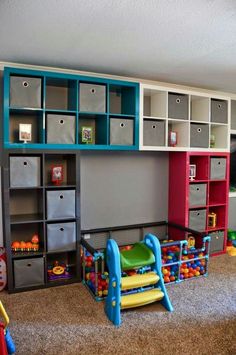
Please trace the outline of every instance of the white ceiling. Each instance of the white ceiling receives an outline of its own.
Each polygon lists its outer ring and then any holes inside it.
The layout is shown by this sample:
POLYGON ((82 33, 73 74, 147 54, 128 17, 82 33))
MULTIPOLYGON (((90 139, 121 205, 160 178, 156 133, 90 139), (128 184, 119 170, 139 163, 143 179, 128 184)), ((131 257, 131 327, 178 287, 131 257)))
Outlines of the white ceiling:
POLYGON ((130 76, 232 92, 236 93, 236 0, 40 0, 0 0, 0 60, 4 61, 28 64, 42 65, 130 76))

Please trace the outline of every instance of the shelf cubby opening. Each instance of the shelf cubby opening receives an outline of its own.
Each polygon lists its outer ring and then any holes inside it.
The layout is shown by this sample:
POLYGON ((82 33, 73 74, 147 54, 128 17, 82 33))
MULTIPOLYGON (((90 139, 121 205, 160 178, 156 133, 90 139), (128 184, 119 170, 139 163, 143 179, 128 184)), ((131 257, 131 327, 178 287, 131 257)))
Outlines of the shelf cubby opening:
POLYGON ((67 280, 78 277, 77 276, 77 261, 76 251, 75 251, 70 252, 52 253, 47 255, 47 281, 50 282, 64 282, 67 280))
POLYGON ((110 85, 109 88, 109 110, 110 114, 127 115, 135 115, 135 89, 136 88, 127 86, 119 85, 110 85))
POLYGON ((214 206, 210 207, 209 208, 207 222, 207 227, 208 231, 219 229, 221 229, 225 228, 226 218, 226 210, 225 206, 218 206, 212 207, 214 206), (210 214, 213 213, 216 215, 216 222, 215 226, 209 225, 209 214, 210 214))
POLYGON ((194 183, 194 180, 205 181, 209 179, 208 171, 209 169, 209 161, 208 156, 204 156, 192 155, 191 154, 189 164, 192 165, 196 165, 195 172, 196 175, 193 181, 194 183))
POLYGON ((226 149, 228 148, 228 126, 226 125, 222 125, 216 124, 218 125, 211 124, 210 137, 210 147, 212 148, 221 149, 219 148, 226 149))
POLYGON ((50 187, 54 186, 60 188, 60 187, 75 186, 76 184, 76 156, 73 154, 45 154, 45 166, 44 173, 45 185, 50 187), (56 167, 58 167, 57 166, 61 168, 62 166, 62 172, 61 176, 62 180, 58 184, 54 181, 53 183, 52 178, 52 169, 56 167))
POLYGON ((168 146, 171 147, 188 147, 189 145, 188 138, 189 126, 188 122, 179 121, 173 120, 168 120, 168 146), (176 139, 174 141, 172 138, 174 134, 176 137, 176 139))
POLYGON ((43 122, 43 112, 39 110, 40 111, 34 110, 10 110, 9 134, 9 139, 10 143, 21 143, 26 145, 32 143, 44 143, 43 122), (24 125, 26 126, 20 126, 20 124, 24 125))
POLYGON ((76 111, 76 95, 77 81, 73 80, 54 78, 46 78, 46 83, 45 104, 45 108, 50 110, 76 111))
POLYGON ((37 255, 44 252, 44 236, 43 223, 28 223, 27 225, 23 224, 17 224, 11 225, 11 243, 13 256, 18 256, 16 257, 31 255, 37 255), (35 236, 39 237, 38 238, 38 243, 36 243, 35 236))
POLYGON ((10 190, 10 221, 12 224, 21 223, 34 222, 43 220, 44 216, 43 215, 43 191, 39 189, 18 189, 16 190, 10 190))
POLYGON ((101 145, 105 145, 108 143, 107 134, 108 129, 106 128, 108 127, 107 120, 107 116, 105 115, 85 115, 81 114, 79 117, 79 144, 81 144, 88 145, 88 149, 90 144, 91 145, 95 145, 93 144, 101 145))
POLYGON ((191 98, 191 114, 190 118, 192 121, 209 122, 210 116, 210 100, 209 98, 200 96, 192 95, 191 98))
POLYGON ((227 192, 227 185, 225 181, 210 181, 209 186, 209 205, 226 204, 227 192))
POLYGON ((153 117, 166 118, 167 116, 167 92, 165 91, 156 90, 152 89, 144 89, 143 104, 143 116, 146 117, 153 117))

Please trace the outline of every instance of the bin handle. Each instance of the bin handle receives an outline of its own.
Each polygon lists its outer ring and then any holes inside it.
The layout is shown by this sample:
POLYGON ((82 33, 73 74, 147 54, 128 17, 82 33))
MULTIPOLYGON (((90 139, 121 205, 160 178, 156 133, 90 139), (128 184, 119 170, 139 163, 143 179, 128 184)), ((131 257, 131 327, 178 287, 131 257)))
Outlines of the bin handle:
POLYGON ((4 319, 5 325, 4 323, 4 328, 6 329, 9 323, 9 318, 1 301, 0 302, 0 312, 2 315, 4 319))

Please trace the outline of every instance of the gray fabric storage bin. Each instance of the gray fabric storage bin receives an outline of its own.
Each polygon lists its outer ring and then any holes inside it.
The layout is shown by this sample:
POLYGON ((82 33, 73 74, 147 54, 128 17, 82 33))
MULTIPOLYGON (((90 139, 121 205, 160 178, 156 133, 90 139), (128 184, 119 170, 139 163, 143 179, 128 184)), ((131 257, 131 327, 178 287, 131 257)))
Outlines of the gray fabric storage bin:
POLYGON ((191 122, 190 129, 190 147, 196 147, 209 148, 209 125, 204 124, 192 123, 191 122))
POLYGON ((106 112, 106 87, 105 85, 101 85, 84 83, 80 83, 79 90, 79 110, 83 112, 104 113, 106 112))
POLYGON ((202 206, 206 205, 206 199, 207 193, 206 195, 207 189, 207 184, 190 184, 189 189, 189 207, 202 206))
POLYGON ((133 145, 134 143, 134 123, 133 119, 126 119, 110 118, 110 144, 113 145, 133 145))
POLYGON ((27 156, 17 157, 19 156, 15 157, 10 157, 10 187, 35 187, 40 186, 40 157, 35 157, 27 156))
POLYGON ((165 122, 163 121, 149 120, 144 120, 143 125, 143 145, 148 146, 164 146, 165 144, 165 122))
POLYGON ((189 211, 189 228, 190 228, 197 231, 204 231, 206 228, 206 209, 202 209, 200 210, 193 210, 189 211))
POLYGON ((210 179, 225 179, 226 177, 226 158, 219 158, 215 157, 217 158, 211 158, 210 161, 210 179))
POLYGON ((223 251, 224 247, 224 231, 217 231, 209 234, 211 236, 210 249, 210 254, 223 251))
POLYGON ((168 93, 168 117, 171 118, 179 119, 188 120, 188 95, 171 93, 168 93))
POLYGON ((75 216, 75 190, 57 190, 53 191, 46 191, 47 209, 47 219, 71 218, 72 218, 76 217, 75 216))
POLYGON ((14 278, 15 288, 27 287, 36 286, 44 284, 44 258, 40 257, 42 258, 34 258, 15 260, 13 261, 14 265, 14 278))
POLYGON ((48 114, 47 117, 47 143, 66 144, 75 144, 75 120, 76 122, 75 116, 67 115, 48 114))
POLYGON ((21 108, 25 107, 32 108, 41 108, 42 106, 41 91, 42 93, 41 82, 40 78, 25 77, 15 76, 10 76, 10 107, 17 107, 21 108))
POLYGON ((228 122, 227 115, 227 102, 228 101, 224 100, 211 99, 211 122, 222 123, 226 123, 228 122))
POLYGON ((48 251, 63 251, 72 250, 76 249, 76 223, 74 222, 67 222, 65 223, 64 223, 47 224, 47 247, 48 251))

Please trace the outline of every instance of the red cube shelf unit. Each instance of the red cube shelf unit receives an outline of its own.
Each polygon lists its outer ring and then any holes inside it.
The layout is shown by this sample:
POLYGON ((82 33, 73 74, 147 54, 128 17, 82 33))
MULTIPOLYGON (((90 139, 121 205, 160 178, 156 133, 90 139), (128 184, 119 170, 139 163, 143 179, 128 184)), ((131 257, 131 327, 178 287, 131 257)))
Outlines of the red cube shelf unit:
MULTIPOLYGON (((229 153, 190 152, 177 152, 169 154, 169 214, 168 218, 170 222, 174 222, 205 233, 211 236, 211 241, 210 254, 214 256, 222 254, 226 252, 227 231, 228 219, 228 202, 229 180, 229 153), (190 168, 195 170, 194 177, 190 178, 190 168)), ((180 232, 175 238, 180 240, 189 237, 180 232)), ((202 246, 202 240, 195 240, 197 248, 202 246)))

